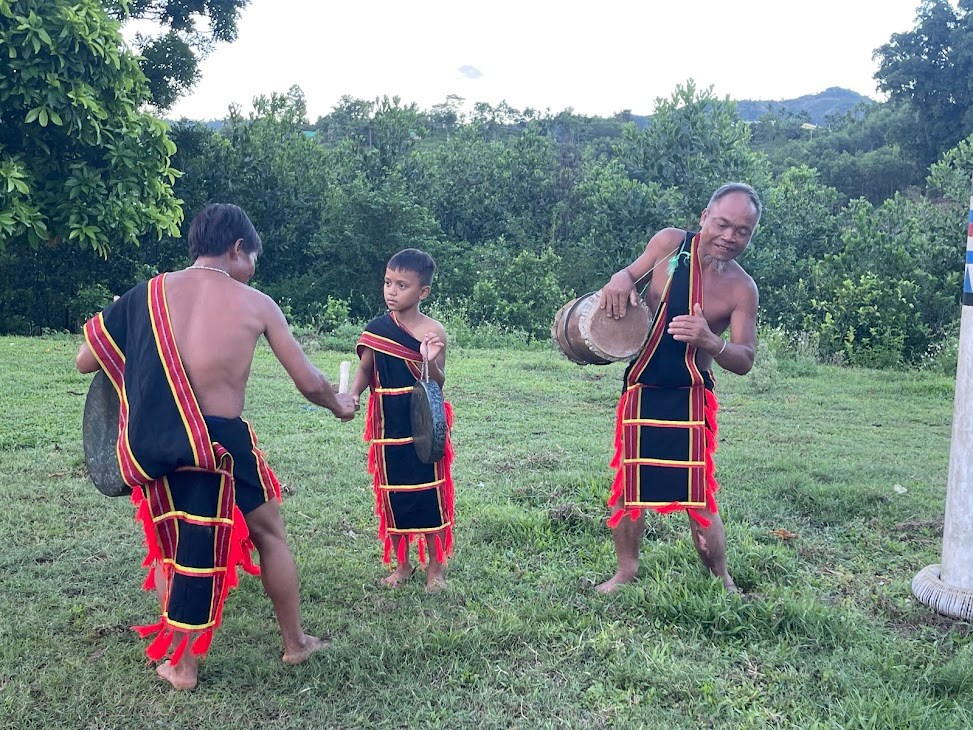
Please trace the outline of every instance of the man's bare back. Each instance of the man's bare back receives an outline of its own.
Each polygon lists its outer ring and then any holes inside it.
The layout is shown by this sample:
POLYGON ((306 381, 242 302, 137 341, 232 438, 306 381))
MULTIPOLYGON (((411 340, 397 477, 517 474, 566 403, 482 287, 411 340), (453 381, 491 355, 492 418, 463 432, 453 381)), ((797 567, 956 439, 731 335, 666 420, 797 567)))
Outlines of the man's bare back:
POLYGON ((265 329, 263 293, 218 272, 188 269, 167 274, 165 282, 166 299, 179 352, 203 414, 233 418, 243 414, 246 386, 257 341, 265 329))

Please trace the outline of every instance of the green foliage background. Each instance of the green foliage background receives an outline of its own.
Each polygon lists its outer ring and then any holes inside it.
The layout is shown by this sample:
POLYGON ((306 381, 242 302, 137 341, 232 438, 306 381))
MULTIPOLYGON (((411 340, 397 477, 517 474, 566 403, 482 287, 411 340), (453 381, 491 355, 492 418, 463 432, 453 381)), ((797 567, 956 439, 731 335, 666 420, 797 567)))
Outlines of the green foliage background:
MULTIPOLYGON (((476 103, 469 109, 455 96, 427 111, 396 98, 342 99, 330 114, 311 122, 300 88, 256 99, 248 112, 234 106, 219 125, 181 121, 169 127, 139 110, 150 94, 134 58, 118 48, 117 29, 93 0, 80 3, 0 0, 8 72, 0 80, 0 333, 34 334, 51 330, 75 331, 85 318, 143 277, 189 263, 178 225, 208 202, 235 202, 248 211, 266 243, 254 283, 286 307, 294 325, 320 331, 366 320, 382 311, 379 285, 386 259, 405 246, 426 249, 439 263, 431 306, 470 325, 545 339, 554 312, 567 299, 601 287, 611 274, 639 254, 654 231, 669 225, 693 228, 712 191, 726 180, 752 183, 765 201, 764 219, 742 262, 761 288, 761 325, 815 338, 820 356, 834 362, 885 367, 913 365, 929 358, 956 331, 962 287, 973 120, 966 97, 957 92, 935 120, 950 132, 918 138, 918 117, 905 80, 926 78, 921 55, 934 46, 950 60, 945 73, 958 73, 973 56, 973 43, 967 43, 968 3, 927 0, 917 12, 916 28, 879 49, 880 79, 893 96, 886 104, 867 104, 815 127, 805 114, 770 108, 762 118, 744 123, 734 102, 688 81, 658 101, 650 119, 623 112, 608 119, 476 103), (62 62, 75 45, 108 62, 62 62), (83 34, 73 19, 80 12, 93 19, 83 34)), ((239 0, 205 3, 198 9, 162 0, 112 8, 117 16, 161 14, 162 23, 191 29, 200 12, 222 18, 223 40, 232 39, 239 0)))

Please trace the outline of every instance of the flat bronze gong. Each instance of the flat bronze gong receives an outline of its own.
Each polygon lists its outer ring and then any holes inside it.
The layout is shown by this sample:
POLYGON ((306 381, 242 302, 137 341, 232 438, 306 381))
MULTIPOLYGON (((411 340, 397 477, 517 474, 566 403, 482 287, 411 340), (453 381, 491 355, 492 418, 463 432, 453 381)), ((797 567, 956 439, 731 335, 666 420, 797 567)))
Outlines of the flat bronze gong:
POLYGON ((410 408, 413 442, 418 457, 423 463, 432 464, 443 458, 447 435, 447 427, 444 398, 439 383, 428 379, 428 370, 424 361, 423 378, 418 380, 412 390, 410 408))
POLYGON ((86 397, 83 416, 83 446, 85 463, 92 481, 98 490, 108 497, 126 496, 131 493, 131 488, 123 482, 118 462, 116 449, 119 430, 119 400, 113 385, 104 371, 99 370, 93 378, 86 397))

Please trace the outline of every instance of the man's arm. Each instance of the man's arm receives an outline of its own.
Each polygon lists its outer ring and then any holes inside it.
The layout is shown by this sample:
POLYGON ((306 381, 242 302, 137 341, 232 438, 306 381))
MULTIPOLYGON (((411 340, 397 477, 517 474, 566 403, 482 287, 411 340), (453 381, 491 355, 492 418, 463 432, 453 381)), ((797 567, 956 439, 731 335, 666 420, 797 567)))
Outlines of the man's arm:
POLYGON ((356 402, 349 394, 336 394, 328 378, 312 364, 296 339, 291 332, 285 318, 278 305, 266 295, 260 294, 263 300, 264 334, 274 353, 303 396, 312 402, 328 409, 337 417, 345 421, 354 417, 356 402))
POLYGON ((76 366, 79 372, 84 373, 90 373, 95 372, 100 369, 100 365, 90 349, 86 341, 82 344, 76 357, 76 366))
POLYGON ((733 293, 735 304, 730 316, 729 326, 730 336, 728 341, 712 330, 700 304, 696 304, 693 313, 674 317, 669 324, 668 331, 675 340, 693 345, 697 350, 708 353, 723 369, 741 375, 747 374, 753 366, 756 343, 756 316, 758 299, 756 285, 748 276, 745 281, 736 286, 733 293))
POLYGON ((662 260, 673 253, 683 241, 686 232, 675 228, 666 228, 656 233, 649 241, 644 252, 633 262, 612 276, 608 283, 601 290, 600 308, 605 310, 606 314, 617 319, 624 317, 628 306, 634 306, 638 304, 639 295, 634 283, 651 270, 662 260))
POLYGON ((743 376, 752 369, 754 363, 757 337, 756 322, 759 298, 757 286, 748 276, 746 282, 740 286, 741 291, 730 319, 730 336, 725 346, 721 345, 722 351, 713 354, 714 360, 724 369, 743 376))

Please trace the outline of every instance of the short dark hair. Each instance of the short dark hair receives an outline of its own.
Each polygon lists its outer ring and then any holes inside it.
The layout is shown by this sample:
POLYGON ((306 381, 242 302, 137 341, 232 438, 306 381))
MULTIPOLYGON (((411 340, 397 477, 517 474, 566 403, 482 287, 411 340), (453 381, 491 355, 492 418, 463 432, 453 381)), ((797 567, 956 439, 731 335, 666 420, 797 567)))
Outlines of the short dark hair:
POLYGON ((758 195, 754 188, 746 183, 738 182, 731 182, 723 185, 714 192, 709 201, 706 207, 711 207, 720 199, 732 193, 742 193, 748 196, 756 211, 757 217, 757 222, 759 222, 762 212, 762 204, 758 195))
POLYGON ((203 256, 218 256, 227 252, 237 240, 243 239, 243 248, 246 253, 261 253, 263 249, 261 238, 246 213, 238 205, 222 203, 207 204, 193 219, 190 225, 188 236, 190 254, 194 259, 203 256))
POLYGON ((431 286, 436 266, 434 261, 428 253, 414 248, 409 248, 398 252, 388 261, 387 268, 396 271, 410 271, 416 273, 422 286, 431 286))

